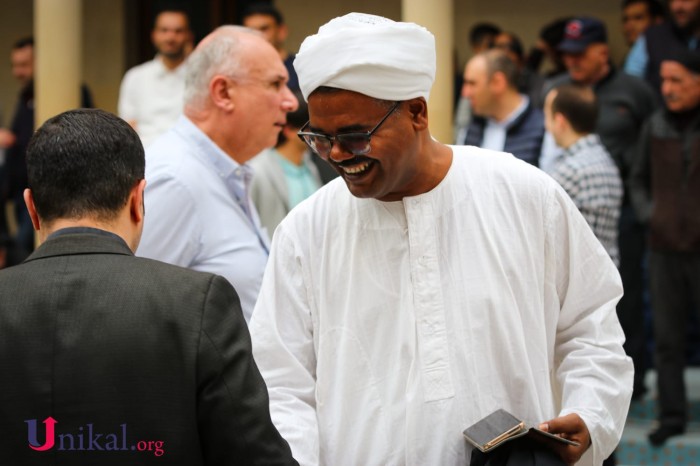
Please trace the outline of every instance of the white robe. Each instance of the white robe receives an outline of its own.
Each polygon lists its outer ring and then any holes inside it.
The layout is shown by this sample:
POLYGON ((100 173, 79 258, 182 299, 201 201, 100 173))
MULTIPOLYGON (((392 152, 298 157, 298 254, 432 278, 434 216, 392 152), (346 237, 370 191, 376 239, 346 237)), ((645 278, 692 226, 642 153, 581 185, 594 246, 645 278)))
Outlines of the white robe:
POLYGON ((260 295, 250 324, 255 358, 268 387, 273 420, 301 465, 467 465, 471 450, 461 434, 465 428, 501 407, 533 425, 574 411, 586 422, 593 444, 579 464, 600 464, 614 449, 621 435, 631 396, 633 367, 622 348, 624 338, 614 308, 622 293, 618 271, 566 193, 545 173, 511 156, 470 147, 453 147, 453 163, 444 180, 433 191, 391 203, 353 197, 341 179, 335 180, 294 209, 276 231, 260 295))

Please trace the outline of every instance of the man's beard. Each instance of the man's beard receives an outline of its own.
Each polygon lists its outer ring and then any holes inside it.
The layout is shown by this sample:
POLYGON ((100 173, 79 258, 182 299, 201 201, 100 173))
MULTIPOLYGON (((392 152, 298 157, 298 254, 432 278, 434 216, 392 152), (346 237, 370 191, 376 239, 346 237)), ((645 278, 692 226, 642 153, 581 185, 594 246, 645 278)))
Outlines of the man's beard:
POLYGON ((161 55, 170 60, 178 60, 184 58, 184 48, 171 52, 160 52, 161 55))

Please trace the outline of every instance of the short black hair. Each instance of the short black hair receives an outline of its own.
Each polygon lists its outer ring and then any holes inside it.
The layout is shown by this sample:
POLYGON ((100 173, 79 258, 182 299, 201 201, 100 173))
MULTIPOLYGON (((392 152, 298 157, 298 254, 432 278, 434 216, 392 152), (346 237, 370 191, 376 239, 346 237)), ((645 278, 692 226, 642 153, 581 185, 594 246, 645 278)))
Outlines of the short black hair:
POLYGON ((251 4, 246 8, 245 8, 241 17, 241 20, 244 21, 247 17, 255 15, 265 15, 273 17, 275 21, 278 26, 284 24, 284 19, 282 15, 277 8, 275 8, 272 4, 265 2, 258 2, 251 4))
POLYGON ((646 5, 649 13, 652 18, 663 18, 666 16, 664 8, 662 4, 657 0, 623 0, 621 7, 623 10, 629 6, 633 4, 642 3, 646 5))
POLYGON ((34 48, 34 40, 33 36, 28 36, 22 38, 18 40, 13 44, 12 49, 15 50, 30 46, 34 48))
POLYGON ((38 215, 45 223, 60 219, 76 219, 91 216, 101 220, 112 220, 125 205, 133 186, 144 178, 145 167, 144 148, 137 134, 125 121, 114 115, 99 109, 77 109, 62 113, 46 121, 31 138, 26 153, 28 180, 38 215))
POLYGON ((298 107, 295 111, 287 113, 287 124, 292 127, 297 128, 303 127, 305 123, 309 120, 308 105, 306 101, 304 100, 303 95, 300 90, 296 90, 292 92, 298 101, 298 107))
POLYGON ((539 38, 543 40, 549 46, 554 49, 556 49, 564 37, 566 26, 575 17, 564 17, 556 19, 542 27, 539 34, 539 38))
POLYGON ((482 22, 484 23, 478 23, 471 28, 469 36, 470 43, 472 46, 480 44, 490 36, 493 38, 501 32, 500 27, 492 23, 482 22))
MULTIPOLYGON (((303 94, 298 90, 293 91, 293 93, 298 102, 298 106, 295 111, 287 113, 287 126, 299 130, 309 121, 308 103, 304 99, 303 94)), ((276 145, 277 147, 285 143, 287 140, 283 132, 280 131, 276 145)))
POLYGON ((551 113, 561 113, 570 124, 574 131, 580 134, 587 134, 594 133, 596 128, 598 117, 598 103, 593 89, 589 86, 571 83, 559 86, 554 89, 556 95, 552 101, 551 106, 551 113))
POLYGON ((507 49, 514 53, 520 61, 524 60, 525 56, 524 48, 522 42, 518 36, 510 32, 504 31, 498 35, 507 35, 510 40, 507 49))

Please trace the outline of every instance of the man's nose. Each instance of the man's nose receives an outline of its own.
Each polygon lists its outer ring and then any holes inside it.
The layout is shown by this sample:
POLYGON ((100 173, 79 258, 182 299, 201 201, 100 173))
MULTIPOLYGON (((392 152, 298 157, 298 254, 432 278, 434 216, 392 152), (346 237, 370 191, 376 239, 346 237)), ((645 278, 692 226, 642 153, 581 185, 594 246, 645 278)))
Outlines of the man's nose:
POLYGON ((339 141, 333 141, 332 147, 329 153, 329 159, 334 162, 339 163, 348 160, 352 159, 356 156, 345 149, 342 145, 337 142, 339 141))
POLYGON ((286 112, 292 112, 297 109, 299 104, 297 99, 287 85, 285 83, 284 88, 284 92, 282 104, 282 109, 286 112))

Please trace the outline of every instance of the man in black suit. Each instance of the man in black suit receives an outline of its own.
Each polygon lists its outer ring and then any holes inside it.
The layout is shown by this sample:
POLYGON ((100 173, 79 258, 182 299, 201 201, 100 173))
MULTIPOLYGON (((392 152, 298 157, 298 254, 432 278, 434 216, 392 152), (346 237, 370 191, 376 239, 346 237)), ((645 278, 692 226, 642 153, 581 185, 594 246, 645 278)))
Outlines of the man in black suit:
POLYGON ((141 235, 144 215, 144 150, 136 133, 122 120, 101 110, 69 110, 47 121, 32 138, 27 153, 29 187, 24 196, 34 226, 43 244, 22 264, 0 272, 0 463, 16 465, 70 464, 75 465, 170 465, 295 464, 288 445, 270 421, 267 390, 251 354, 250 339, 236 292, 224 278, 133 256, 141 235))

